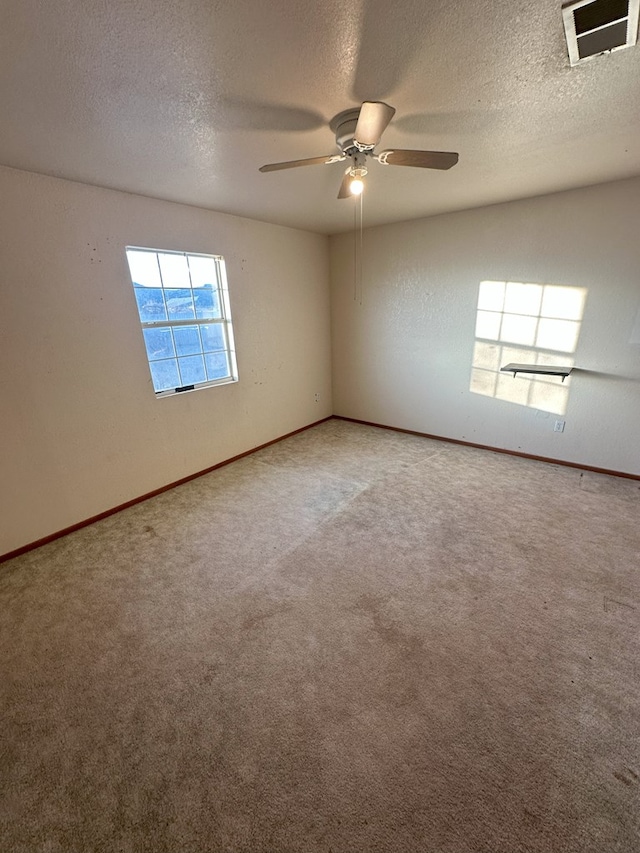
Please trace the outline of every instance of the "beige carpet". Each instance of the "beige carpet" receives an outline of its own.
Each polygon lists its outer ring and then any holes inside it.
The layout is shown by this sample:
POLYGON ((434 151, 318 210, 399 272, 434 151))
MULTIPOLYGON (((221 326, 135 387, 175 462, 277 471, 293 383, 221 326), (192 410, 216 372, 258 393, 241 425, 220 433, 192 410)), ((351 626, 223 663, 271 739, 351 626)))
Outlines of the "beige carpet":
POLYGON ((0 566, 0 620, 2 651, 0 849, 3 853, 225 851, 232 853, 366 853, 514 853, 518 851, 625 852, 640 851, 640 576, 640 483, 333 420, 0 566))

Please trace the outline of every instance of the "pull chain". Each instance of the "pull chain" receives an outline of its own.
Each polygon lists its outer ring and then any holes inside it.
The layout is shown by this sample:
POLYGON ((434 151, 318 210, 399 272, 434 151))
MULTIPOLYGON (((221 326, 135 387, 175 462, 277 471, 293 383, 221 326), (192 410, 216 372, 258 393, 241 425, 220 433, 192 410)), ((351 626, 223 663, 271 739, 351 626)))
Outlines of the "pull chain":
POLYGON ((353 299, 355 303, 357 300, 358 278, 358 256, 357 233, 357 199, 354 197, 354 239, 353 243, 354 251, 353 278, 353 299))
POLYGON ((359 198, 360 202, 360 266, 359 271, 360 301, 360 305, 362 305, 363 295, 363 197, 364 193, 361 193, 359 198))
POLYGON ((354 285, 353 300, 361 305, 363 300, 363 192, 359 197, 359 206, 357 196, 354 200, 354 285))

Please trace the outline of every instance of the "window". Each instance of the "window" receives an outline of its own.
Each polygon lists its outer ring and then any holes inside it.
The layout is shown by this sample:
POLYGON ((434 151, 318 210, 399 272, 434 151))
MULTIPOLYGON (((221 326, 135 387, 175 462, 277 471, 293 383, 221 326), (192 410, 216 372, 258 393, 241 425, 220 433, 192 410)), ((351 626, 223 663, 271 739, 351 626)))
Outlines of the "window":
POLYGON ((154 388, 157 396, 162 396, 209 386, 237 381, 237 371, 224 259, 220 256, 127 247, 126 253, 137 304, 154 388))

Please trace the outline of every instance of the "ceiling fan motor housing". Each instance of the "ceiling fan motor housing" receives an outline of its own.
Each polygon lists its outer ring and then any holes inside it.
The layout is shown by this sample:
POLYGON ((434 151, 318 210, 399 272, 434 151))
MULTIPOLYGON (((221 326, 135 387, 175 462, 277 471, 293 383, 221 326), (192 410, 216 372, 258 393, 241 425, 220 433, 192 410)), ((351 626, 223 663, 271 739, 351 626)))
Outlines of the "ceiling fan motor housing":
POLYGON ((342 153, 347 156, 354 156, 360 152, 354 141, 354 136, 358 119, 360 112, 360 108, 356 108, 344 111, 334 117, 330 123, 330 128, 335 134, 337 146, 342 153))

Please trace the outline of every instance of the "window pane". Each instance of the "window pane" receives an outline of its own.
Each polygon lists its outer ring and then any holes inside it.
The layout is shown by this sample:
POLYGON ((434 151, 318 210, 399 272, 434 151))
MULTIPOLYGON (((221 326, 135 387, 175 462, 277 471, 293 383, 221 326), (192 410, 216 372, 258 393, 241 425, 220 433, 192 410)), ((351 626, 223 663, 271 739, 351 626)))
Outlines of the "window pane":
POLYGON ((179 374, 176 359, 169 359, 169 360, 149 362, 155 391, 172 390, 180 386, 179 374))
POLYGON ((211 380, 221 379, 229 376, 230 374, 226 352, 222 352, 218 353, 209 353, 205 355, 207 374, 208 379, 211 380))
POLYGON ((218 281, 216 260, 212 257, 192 256, 189 256, 189 267, 191 275, 191 280, 193 288, 207 287, 216 290, 218 281))
POLYGON ((142 322, 155 322, 167 319, 167 314, 161 288, 149 288, 136 286, 134 290, 140 318, 142 322))
POLYGON ((208 285, 193 292, 196 310, 196 316, 201 319, 216 318, 221 318, 220 301, 217 289, 213 289, 208 285))
POLYGON ((130 250, 126 252, 132 280, 134 286, 157 288, 161 288, 161 282, 156 253, 153 252, 130 250))
POLYGON ((207 324, 200 327, 202 337, 203 349, 206 352, 221 350, 225 350, 225 339, 224 330, 221 324, 207 324))
POLYGON ((191 289, 166 289, 165 296, 169 320, 195 319, 195 314, 191 289))
POLYGON ((162 284, 165 289, 174 288, 190 288, 191 284, 187 259, 184 254, 162 253, 158 253, 158 257, 162 278, 162 284))
POLYGON ((173 340, 170 328, 162 328, 144 329, 143 331, 147 352, 149 360, 154 360, 170 358, 175 355, 173 340))
POLYGON ((183 327, 174 327, 173 334, 174 334, 175 344, 178 356, 183 356, 197 354, 201 353, 202 349, 200 341, 200 337, 196 326, 185 326, 183 327))
POLYGON ((189 385, 206 381, 206 376, 204 363, 202 355, 178 358, 182 383, 182 385, 189 385))

